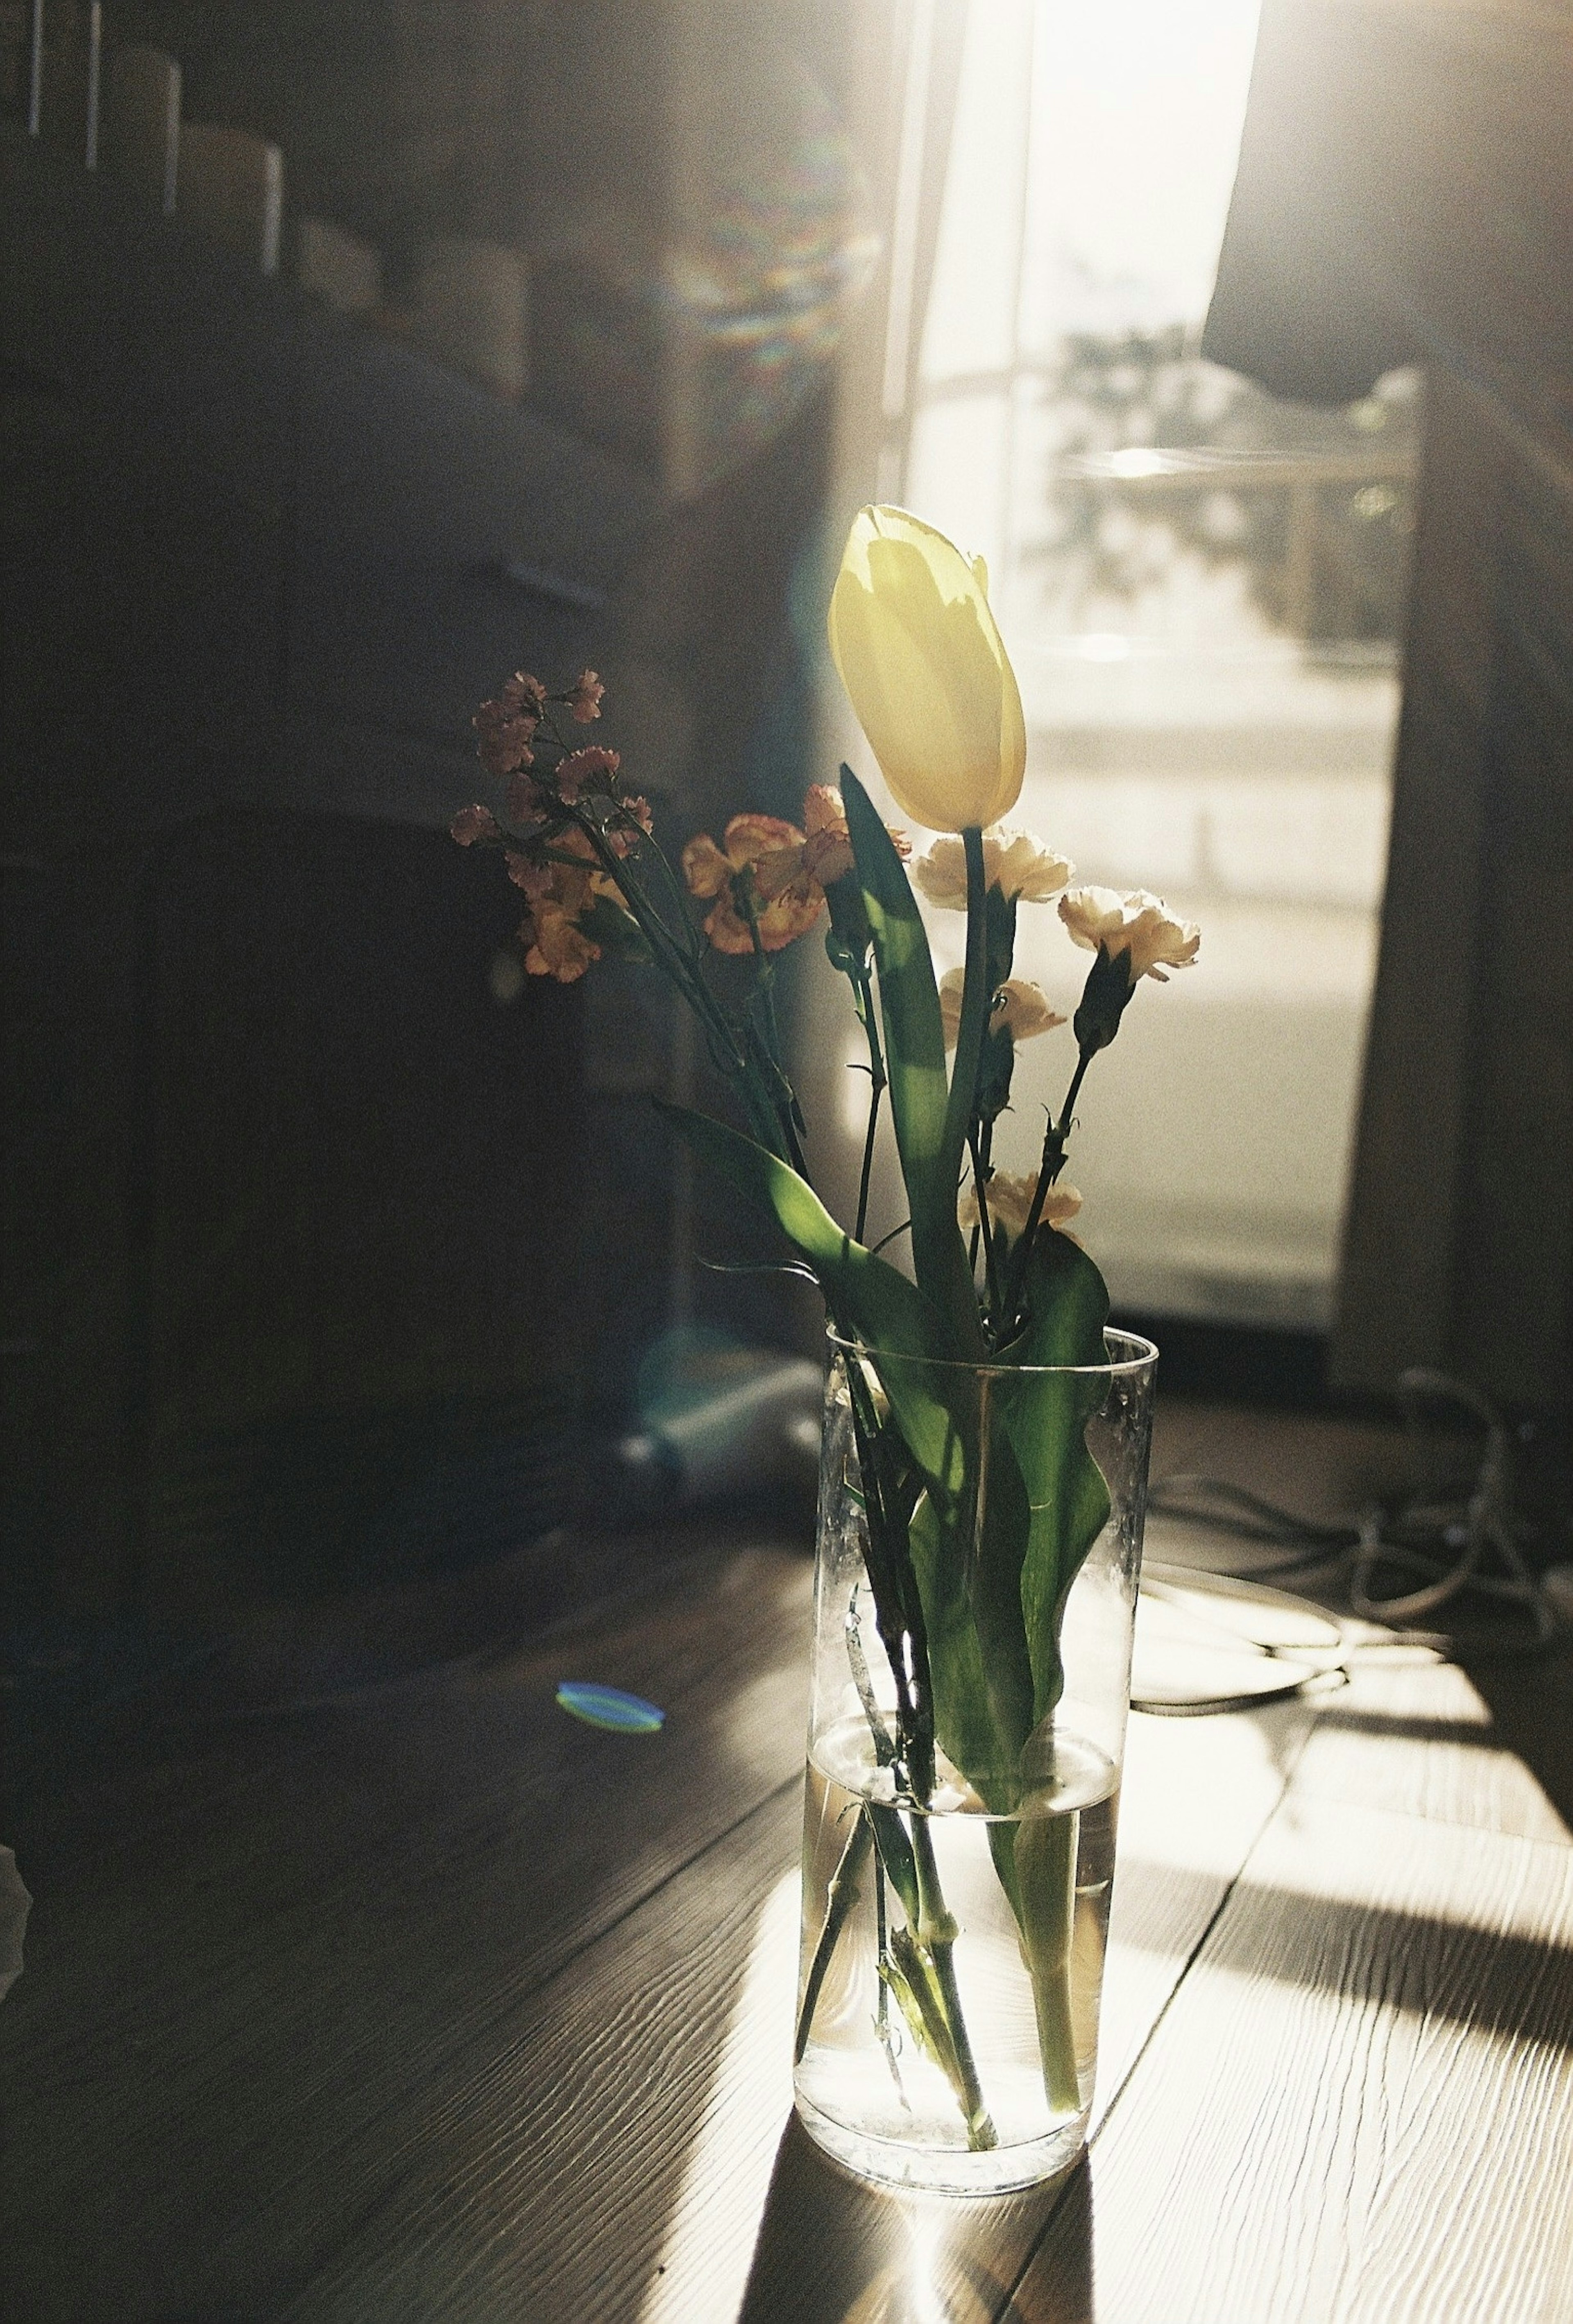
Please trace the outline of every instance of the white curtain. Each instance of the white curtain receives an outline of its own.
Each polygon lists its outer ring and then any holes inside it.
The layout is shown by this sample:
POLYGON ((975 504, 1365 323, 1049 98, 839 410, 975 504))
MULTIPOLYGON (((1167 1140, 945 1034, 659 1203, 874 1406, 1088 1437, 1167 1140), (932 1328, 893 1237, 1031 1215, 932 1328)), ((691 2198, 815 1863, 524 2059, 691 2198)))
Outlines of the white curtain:
MULTIPOLYGON (((1258 0, 985 0, 969 14, 933 277, 900 460, 887 459, 886 490, 988 557, 1004 630, 1024 686, 1033 745, 1020 818, 1074 857, 1081 878, 1160 890, 1204 927, 1200 966, 1139 996, 1118 1046, 1089 1078, 1069 1172, 1086 1194, 1085 1237, 1127 1308, 1320 1325, 1330 1310, 1384 853, 1396 680, 1386 648, 1314 649, 1263 613, 1245 567, 1165 551, 1151 581, 1124 598, 1099 595, 1057 535, 1051 485, 1069 440, 1062 365, 1069 338, 1200 329, 1216 267, 1249 79, 1258 0)), ((1004 1160, 1025 1167, 1041 1133, 1042 1106, 1062 1097, 1072 1057, 1064 1031, 1024 1049, 1004 1160)), ((1044 909, 1023 912, 1019 963, 1068 1010, 1085 964, 1044 909)), ((1148 521, 1126 497, 1102 521, 1112 537, 1148 521)), ((960 956, 961 922, 938 915, 934 936, 947 958, 960 956)), ((1158 420, 1139 441, 1166 441, 1158 420)))

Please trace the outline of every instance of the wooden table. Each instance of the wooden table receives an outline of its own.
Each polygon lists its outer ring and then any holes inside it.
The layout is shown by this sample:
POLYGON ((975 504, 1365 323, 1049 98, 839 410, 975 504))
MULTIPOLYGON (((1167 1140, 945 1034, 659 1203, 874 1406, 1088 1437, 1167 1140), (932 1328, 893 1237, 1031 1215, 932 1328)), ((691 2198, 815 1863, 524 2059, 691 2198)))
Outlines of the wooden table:
POLYGON ((68 1781, 20 1804, 14 1838, 35 1900, 25 1973, 0 2010, 0 2310, 14 2324, 250 2324, 250 2319, 671 2324, 935 2324, 999 2319, 1132 2324, 1559 2320, 1573 2316, 1573 1845, 1544 1794, 1493 1737, 1480 1697, 1448 1667, 1373 1665, 1338 1695, 1238 1717, 1132 1720, 1091 2156, 1056 2185, 992 2204, 895 2199, 844 2179, 795 2127, 788 2088, 810 1567, 799 1546, 669 1541, 643 1583, 536 1637, 290 1715, 215 1717, 199 1674, 155 1696, 68 1781), (555 1708, 564 1677, 619 1683, 667 1707, 659 1737, 606 1737, 555 1708))

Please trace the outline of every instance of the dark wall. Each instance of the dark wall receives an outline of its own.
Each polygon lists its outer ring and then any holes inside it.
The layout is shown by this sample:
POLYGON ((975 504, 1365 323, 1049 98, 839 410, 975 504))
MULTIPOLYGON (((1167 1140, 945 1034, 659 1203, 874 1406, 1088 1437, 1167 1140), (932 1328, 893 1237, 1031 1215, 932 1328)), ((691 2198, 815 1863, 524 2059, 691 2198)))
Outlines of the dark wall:
POLYGON ((555 675, 587 660, 609 614, 551 590, 613 591, 651 514, 650 497, 625 470, 201 245, 16 132, 0 132, 0 720, 5 1119, 0 1148, 6 1579, 27 1601, 112 1604, 157 1576, 179 1592, 181 1562, 224 1554, 223 1512, 172 1518, 170 1491, 217 1443, 309 1415, 492 1405, 512 1431, 583 1387, 587 1310, 572 1296, 584 1232, 582 999, 492 971, 517 920, 511 891, 446 840, 447 817, 477 789, 470 709, 526 653, 555 675))

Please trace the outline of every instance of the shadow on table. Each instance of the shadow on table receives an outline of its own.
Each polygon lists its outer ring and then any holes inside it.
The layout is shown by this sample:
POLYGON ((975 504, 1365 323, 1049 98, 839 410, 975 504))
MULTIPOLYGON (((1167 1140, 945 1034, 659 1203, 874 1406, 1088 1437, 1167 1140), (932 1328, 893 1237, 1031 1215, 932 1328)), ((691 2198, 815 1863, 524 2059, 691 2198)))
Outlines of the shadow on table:
POLYGON ((1032 2324, 1080 2324, 1091 2318, 1092 2235, 1090 2181, 1079 2165, 1025 2194, 987 2201, 897 2195, 860 2181, 826 2158, 793 2116, 779 2144, 738 2324, 1027 2324, 1011 2297, 1028 2257, 1054 2220, 1057 2247, 1053 2287, 1035 2283, 1032 2324))
POLYGON ((1493 1717, 1492 1742, 1515 1753, 1529 1767, 1566 1823, 1573 1827, 1573 1644, 1565 1641, 1534 1664, 1532 1682, 1522 1661, 1481 1655, 1464 1658, 1467 1674, 1487 1702, 1493 1717))

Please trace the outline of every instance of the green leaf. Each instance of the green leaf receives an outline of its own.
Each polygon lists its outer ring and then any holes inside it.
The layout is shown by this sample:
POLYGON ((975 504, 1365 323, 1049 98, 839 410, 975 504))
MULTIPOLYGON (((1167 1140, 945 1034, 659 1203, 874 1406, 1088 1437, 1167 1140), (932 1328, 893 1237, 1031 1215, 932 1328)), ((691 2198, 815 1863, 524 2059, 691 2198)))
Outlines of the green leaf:
POLYGON ((958 1474, 960 1453, 957 1428, 943 1399, 943 1378, 928 1367, 946 1353, 946 1337, 940 1319, 923 1293, 900 1272, 844 1232, 805 1181, 787 1164, 748 1138, 704 1114, 658 1101, 658 1108, 695 1151, 770 1215, 814 1269, 838 1327, 869 1350, 928 1360, 924 1364, 892 1364, 880 1371, 902 1437, 924 1472, 946 1480, 958 1474))
POLYGON ((931 1490, 917 1506, 909 1531, 913 1563, 923 1600, 937 1741, 993 1812, 1006 1813, 1016 1804, 1016 1764, 1033 1720, 1033 1679, 1021 1613, 1020 1582, 1022 1560, 1030 1530, 1030 1510, 1007 1444, 1002 1461, 991 1461, 988 1505, 981 1523, 974 1526, 969 1493, 960 1502, 931 1490))
MULTIPOLYGON (((961 1470, 934 1480, 910 1526, 911 1552, 924 1605, 938 1742, 992 1808, 1001 1812, 1016 1804, 1016 1779, 1024 1746, 1062 1691, 1058 1635, 1066 1591, 1108 1516, 1108 1491, 1085 1442, 1086 1425, 1107 1393, 1107 1372, 1030 1368, 1104 1366, 1108 1296, 1096 1265, 1069 1238, 1042 1230, 1025 1276, 1029 1324, 992 1370, 949 1374, 943 1387, 957 1436, 961 1470)), ((897 1359, 880 1368, 894 1394, 911 1368, 897 1359)))
MULTIPOLYGON (((1002 1406, 1002 1421, 1020 1470, 1032 1515, 1021 1572, 1021 1605, 1034 1680, 1034 1716, 1039 1721, 1054 1707, 1062 1688, 1058 1635, 1066 1593, 1110 1513, 1108 1489, 1086 1443, 1086 1427, 1108 1394, 1108 1372, 1095 1369, 1084 1373, 1021 1371, 1009 1384, 1002 1406)), ((1100 1273, 1090 1257, 1068 1236, 1042 1229, 1035 1237, 1024 1281, 1028 1325, 1003 1359, 1012 1366, 1103 1367, 1108 1361, 1104 1338, 1109 1300, 1100 1273)))
POLYGON ((912 1245, 918 1282, 951 1328, 953 1356, 972 1360, 982 1355, 981 1332, 965 1249, 956 1218, 960 1157, 946 1146, 949 1094, 942 1017, 927 937, 904 866, 883 823, 855 775, 842 765, 842 797, 878 966, 892 1113, 912 1221, 912 1245))

